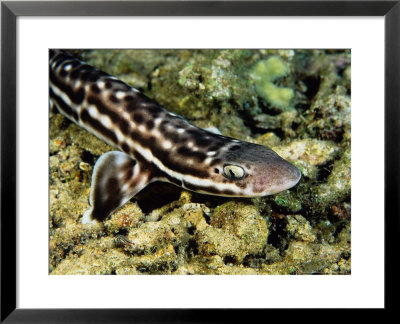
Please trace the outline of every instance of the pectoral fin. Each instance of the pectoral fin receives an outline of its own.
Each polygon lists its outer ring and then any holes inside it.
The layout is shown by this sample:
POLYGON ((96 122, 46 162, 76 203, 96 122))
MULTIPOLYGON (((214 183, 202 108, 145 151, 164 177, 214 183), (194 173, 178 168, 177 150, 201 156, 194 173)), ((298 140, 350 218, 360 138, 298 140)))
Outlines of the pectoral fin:
POLYGON ((82 218, 82 224, 89 223, 95 220, 102 221, 112 212, 123 205, 141 190, 149 183, 149 178, 148 174, 141 174, 139 163, 128 155, 122 152, 113 151, 104 154, 99 158, 94 167, 89 201, 91 206, 89 210, 85 212, 82 218))

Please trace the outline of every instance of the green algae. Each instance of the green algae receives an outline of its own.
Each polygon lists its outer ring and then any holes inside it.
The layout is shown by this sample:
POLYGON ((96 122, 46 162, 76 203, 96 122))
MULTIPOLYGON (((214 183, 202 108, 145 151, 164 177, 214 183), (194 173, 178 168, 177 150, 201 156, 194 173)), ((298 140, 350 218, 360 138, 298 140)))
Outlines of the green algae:
POLYGON ((88 62, 139 88, 170 110, 183 116, 201 127, 215 126, 225 135, 272 147, 280 155, 293 163, 302 171, 303 177, 296 187, 273 196, 250 199, 229 199, 195 194, 170 186, 148 189, 116 212, 102 224, 80 225, 80 218, 87 208, 92 168, 99 156, 112 148, 57 113, 50 113, 50 162, 49 273, 54 274, 306 274, 312 273, 331 274, 349 274, 351 270, 351 206, 350 199, 351 183, 350 116, 351 108, 350 51, 294 50, 97 50, 77 52, 88 62), (277 87, 291 89, 290 110, 272 106, 259 91, 254 81, 250 76, 256 65, 274 58, 286 68, 272 72, 276 77, 269 80, 277 87), (160 196, 170 196, 174 192, 179 194, 157 205, 160 196), (146 202, 145 195, 150 196, 150 203, 146 202), (118 239, 119 235, 125 237, 128 241, 118 239))

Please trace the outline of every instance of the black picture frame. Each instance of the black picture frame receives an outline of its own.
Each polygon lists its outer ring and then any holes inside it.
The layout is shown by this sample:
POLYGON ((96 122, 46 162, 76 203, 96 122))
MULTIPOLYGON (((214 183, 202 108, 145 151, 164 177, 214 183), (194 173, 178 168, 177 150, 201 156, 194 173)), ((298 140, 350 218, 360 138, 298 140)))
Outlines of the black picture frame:
MULTIPOLYGON (((1 3, 1 194, 1 323, 80 323, 99 322, 103 323, 118 322, 177 322, 188 323, 204 321, 219 322, 234 321, 242 310, 215 310, 211 313, 203 310, 105 309, 100 310, 86 309, 16 309, 16 178, 16 77, 16 19, 20 16, 384 16, 385 22, 385 213, 385 309, 393 309, 396 303, 390 296, 395 296, 395 282, 398 282, 394 265, 396 252, 391 253, 396 244, 391 244, 393 239, 398 237, 400 224, 399 217, 400 206, 399 183, 400 179, 399 168, 400 146, 399 142, 400 116, 400 0, 394 1, 158 1, 100 2, 84 1, 80 2, 38 1, 5 1, 1 3)), ((263 315, 263 310, 251 310, 253 318, 263 315)))

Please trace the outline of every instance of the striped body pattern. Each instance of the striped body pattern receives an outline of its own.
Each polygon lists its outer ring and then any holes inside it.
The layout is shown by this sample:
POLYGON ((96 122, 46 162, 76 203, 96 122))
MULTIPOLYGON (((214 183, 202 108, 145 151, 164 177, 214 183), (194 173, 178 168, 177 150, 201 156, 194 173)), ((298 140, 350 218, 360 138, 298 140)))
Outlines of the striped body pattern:
POLYGON ((91 209, 82 218, 83 223, 95 220, 103 220, 113 211, 124 204, 150 183, 156 181, 166 181, 186 189, 201 193, 224 196, 247 197, 270 195, 290 188, 297 184, 301 176, 300 171, 267 147, 237 140, 201 129, 179 116, 170 112, 137 90, 114 77, 87 64, 61 50, 50 50, 49 70, 50 82, 50 105, 56 107, 59 112, 85 129, 119 150, 103 154, 97 161, 93 171, 90 198, 91 209))

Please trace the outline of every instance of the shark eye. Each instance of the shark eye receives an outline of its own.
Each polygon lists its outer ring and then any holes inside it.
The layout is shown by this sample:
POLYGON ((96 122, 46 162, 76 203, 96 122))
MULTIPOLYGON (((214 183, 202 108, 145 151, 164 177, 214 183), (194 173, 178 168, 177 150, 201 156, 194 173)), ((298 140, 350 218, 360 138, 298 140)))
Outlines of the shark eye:
POLYGON ((225 177, 232 180, 238 180, 242 179, 245 175, 245 173, 244 169, 238 166, 234 165, 225 165, 223 169, 225 177))

